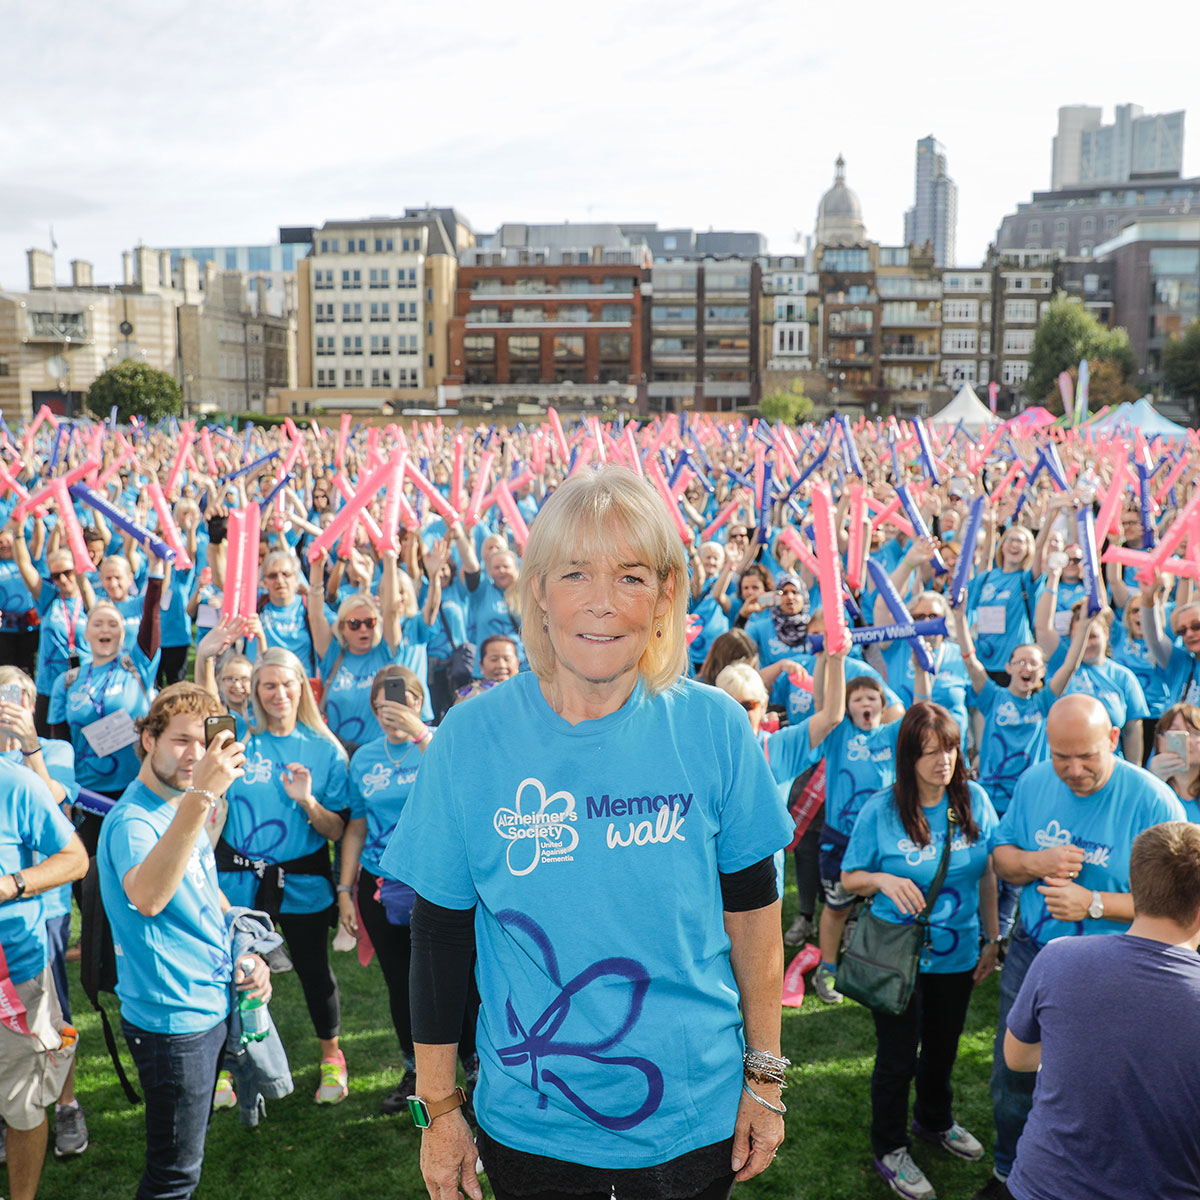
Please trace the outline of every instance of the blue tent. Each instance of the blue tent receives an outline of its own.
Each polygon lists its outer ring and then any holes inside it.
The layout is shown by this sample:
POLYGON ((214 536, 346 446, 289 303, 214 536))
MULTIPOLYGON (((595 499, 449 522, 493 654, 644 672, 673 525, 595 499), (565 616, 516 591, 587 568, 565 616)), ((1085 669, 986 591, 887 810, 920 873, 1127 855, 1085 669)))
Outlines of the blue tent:
POLYGON ((1139 430, 1147 437, 1163 436, 1169 438, 1182 438, 1187 436, 1188 430, 1158 413, 1148 397, 1143 397, 1132 403, 1123 403, 1092 426, 1096 431, 1109 433, 1121 431, 1128 433, 1139 430))

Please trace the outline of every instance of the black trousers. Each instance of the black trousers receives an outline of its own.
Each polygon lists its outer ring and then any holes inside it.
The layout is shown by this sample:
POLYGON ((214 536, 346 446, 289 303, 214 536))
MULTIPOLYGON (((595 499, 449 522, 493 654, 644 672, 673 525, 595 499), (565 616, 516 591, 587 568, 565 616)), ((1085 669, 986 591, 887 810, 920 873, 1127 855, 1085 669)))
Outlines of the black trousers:
POLYGON ((340 1032, 340 997, 337 981, 329 964, 330 911, 326 909, 316 913, 301 914, 281 913, 277 921, 287 942, 287 949, 302 987, 306 1003, 317 1037, 326 1040, 338 1037, 340 1032))
MULTIPOLYGON (((494 1180, 489 1175, 488 1180, 496 1200, 611 1200, 612 1191, 586 1194, 580 1194, 575 1192, 543 1191, 531 1194, 509 1192, 497 1186, 494 1180)), ((727 1200, 731 1193, 734 1177, 730 1176, 716 1180, 702 1191, 696 1194, 691 1200, 727 1200)), ((624 1200, 618 1187, 615 1200, 624 1200)))
POLYGON ((951 1074, 973 988, 972 971, 943 974, 920 973, 910 1004, 900 1016, 873 1012, 878 1047, 871 1081, 871 1143, 876 1158, 909 1144, 908 1113, 909 1090, 915 1079, 916 1100, 913 1116, 922 1127, 935 1133, 947 1130, 953 1124, 951 1074))
MULTIPOLYGON (((411 1028, 411 1013, 409 985, 409 972, 411 960, 411 935, 409 926, 392 924, 387 919, 384 907, 375 897, 379 878, 362 868, 359 875, 357 900, 360 917, 373 945, 388 991, 392 1021, 402 1050, 408 1060, 412 1059, 414 1049, 411 1028)), ((472 979, 459 1046, 459 1054, 464 1064, 474 1057, 476 1049, 476 1029, 479 1001, 476 985, 472 979)))
POLYGON ((800 914, 811 919, 814 914, 820 890, 819 855, 819 842, 823 827, 822 813, 817 814, 793 850, 797 890, 798 910, 800 914))
POLYGON ((35 675, 40 633, 38 629, 24 631, 0 632, 0 665, 10 665, 18 667, 33 679, 35 675))
POLYGON ((157 675, 157 686, 161 688, 174 683, 186 681, 186 674, 187 662, 190 646, 167 646, 161 647, 159 665, 157 675))

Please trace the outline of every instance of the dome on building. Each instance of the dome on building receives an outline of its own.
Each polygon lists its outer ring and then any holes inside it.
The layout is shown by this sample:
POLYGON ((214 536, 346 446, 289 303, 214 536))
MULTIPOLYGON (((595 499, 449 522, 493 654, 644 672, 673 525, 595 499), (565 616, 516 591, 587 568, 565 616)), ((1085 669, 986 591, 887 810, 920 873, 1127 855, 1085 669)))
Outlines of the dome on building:
POLYGON ((816 242, 820 245, 858 245, 867 239, 859 198, 845 183, 845 162, 840 154, 836 160, 834 185, 823 195, 818 208, 816 227, 816 242))

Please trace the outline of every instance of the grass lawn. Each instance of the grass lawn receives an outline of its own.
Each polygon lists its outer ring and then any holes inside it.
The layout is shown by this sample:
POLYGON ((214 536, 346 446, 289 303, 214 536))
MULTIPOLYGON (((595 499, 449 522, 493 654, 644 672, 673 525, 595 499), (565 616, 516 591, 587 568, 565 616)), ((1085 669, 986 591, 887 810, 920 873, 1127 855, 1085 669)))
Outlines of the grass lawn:
MULTIPOLYGON (((391 1028, 383 979, 376 965, 361 970, 352 954, 334 955, 342 995, 344 1048, 350 1072, 350 1098, 335 1108, 318 1108, 312 1100, 318 1081, 318 1049, 294 974, 277 978, 272 1010, 291 1059, 296 1088, 292 1097, 269 1103, 267 1119, 254 1131, 241 1128, 235 1109, 215 1114, 208 1138, 204 1173, 197 1196, 205 1200, 295 1196, 300 1200, 422 1200, 426 1194, 418 1169, 419 1136, 406 1117, 381 1117, 378 1100, 399 1081, 399 1050, 391 1028)), ((869 1076, 875 1049, 870 1013, 851 1002, 829 1009, 809 994, 802 1008, 784 1010, 783 1049, 792 1062, 787 1141, 766 1174, 734 1190, 736 1198, 783 1197, 794 1200, 881 1200, 891 1194, 873 1173, 867 1137, 869 1076)), ((140 1176, 143 1151, 143 1110, 129 1107, 113 1077, 98 1020, 78 987, 78 965, 72 965, 72 999, 82 1040, 76 1088, 87 1115, 92 1145, 81 1158, 60 1163, 49 1153, 38 1196, 42 1200, 129 1200, 140 1176)), ((990 1148, 992 1129, 988 1083, 997 989, 994 977, 975 994, 955 1073, 957 1118, 990 1148)), ((987 1177, 988 1165, 961 1163, 922 1143, 914 1154, 944 1200, 966 1200, 987 1177)), ((794 913, 794 888, 785 900, 785 925, 794 913)), ((108 996, 110 1014, 115 1015, 116 999, 108 996)), ((7 1181, 0 1171, 0 1195, 7 1181)))

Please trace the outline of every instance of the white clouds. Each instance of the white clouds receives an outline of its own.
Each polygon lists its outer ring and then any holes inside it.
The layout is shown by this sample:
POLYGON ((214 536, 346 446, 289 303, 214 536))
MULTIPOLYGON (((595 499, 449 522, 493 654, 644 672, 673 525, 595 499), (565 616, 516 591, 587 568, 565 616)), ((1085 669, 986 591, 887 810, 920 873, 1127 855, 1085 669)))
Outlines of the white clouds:
MULTIPOLYGON (((455 205, 481 230, 505 220, 638 219, 668 224, 760 229, 783 251, 797 228, 808 233, 838 153, 843 152, 872 237, 898 241, 912 192, 914 142, 930 132, 943 142, 960 192, 958 243, 964 261, 979 258, 1005 212, 1047 182, 1057 104, 1139 102, 1153 112, 1187 105, 1197 22, 1193 5, 1171 0, 1154 8, 1155 34, 1144 34, 1139 11, 1110 3, 1081 21, 1078 8, 1019 2, 996 8, 932 0, 919 7, 868 0, 856 5, 611 0, 605 5, 522 0, 502 6, 471 0, 448 7, 378 1, 359 4, 144 0, 74 3, 7 13, 5 36, 20 66, 0 76, 0 102, 23 118, 0 126, 0 283, 22 283, 25 249, 54 221, 62 258, 93 257, 103 280, 117 276, 120 250, 142 239, 159 244, 268 241, 278 225, 387 212, 427 201, 455 205)), ((1197 154, 1187 153, 1184 167, 1200 173, 1197 154)))

